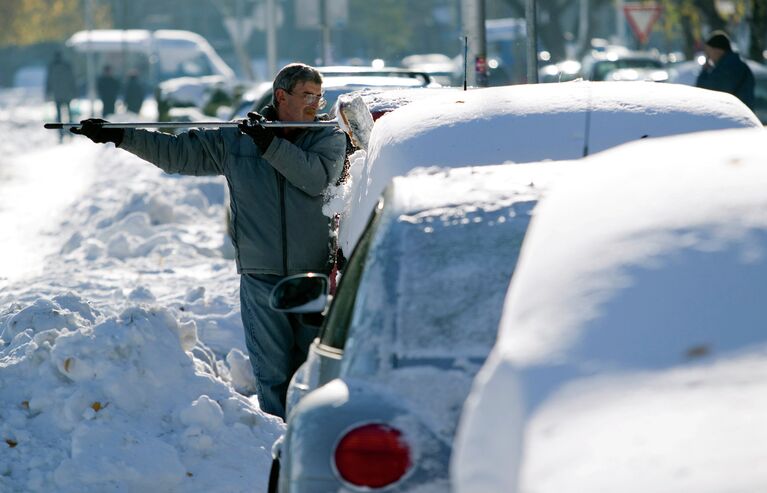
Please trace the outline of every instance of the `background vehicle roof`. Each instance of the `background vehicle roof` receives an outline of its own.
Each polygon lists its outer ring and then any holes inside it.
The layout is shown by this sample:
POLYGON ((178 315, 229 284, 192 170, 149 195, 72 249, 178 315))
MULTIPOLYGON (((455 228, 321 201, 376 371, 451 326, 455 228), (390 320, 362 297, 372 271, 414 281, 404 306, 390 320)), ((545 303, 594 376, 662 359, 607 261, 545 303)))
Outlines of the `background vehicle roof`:
POLYGON ((507 162, 527 162, 545 159, 573 159, 636 139, 715 129, 761 126, 752 112, 733 96, 686 86, 638 82, 572 82, 559 84, 515 85, 472 90, 446 89, 438 95, 413 102, 387 115, 376 123, 371 136, 366 160, 354 181, 349 214, 341 220, 340 239, 345 252, 351 252, 379 196, 392 177, 405 174, 410 169, 421 166, 449 167, 507 162))
POLYGON ((762 445, 767 438, 767 395, 764 321, 767 314, 761 295, 767 288, 767 149, 762 128, 702 133, 622 146, 579 163, 579 171, 558 182, 537 209, 507 299, 496 345, 469 402, 454 464, 459 481, 486 476, 485 491, 577 491, 752 491, 764 486, 767 475, 751 466, 765 456, 762 445), (481 462, 470 458, 481 449, 481 462), (505 409, 503 418, 494 410, 505 409))
POLYGON ((418 80, 424 85, 428 85, 433 83, 431 76, 426 72, 412 70, 400 67, 387 67, 377 68, 366 66, 318 66, 317 69, 325 76, 353 76, 351 75, 366 76, 399 77, 406 77, 418 80))

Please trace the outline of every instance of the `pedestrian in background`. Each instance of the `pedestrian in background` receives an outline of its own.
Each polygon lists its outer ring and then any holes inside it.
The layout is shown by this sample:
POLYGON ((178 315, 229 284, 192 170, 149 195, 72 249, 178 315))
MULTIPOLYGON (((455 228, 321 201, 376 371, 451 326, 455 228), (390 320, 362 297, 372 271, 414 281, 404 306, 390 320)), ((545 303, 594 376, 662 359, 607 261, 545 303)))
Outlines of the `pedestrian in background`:
POLYGON ((114 113, 116 100, 120 90, 120 82, 113 76, 111 65, 105 65, 101 74, 97 80, 97 91, 99 99, 102 101, 102 116, 105 117, 114 113))
POLYGON ((696 87, 726 92, 737 97, 750 108, 754 108, 754 95, 755 83, 753 74, 751 70, 738 54, 732 51, 730 39, 724 31, 717 30, 711 33, 704 46, 706 61, 696 81, 696 87))
POLYGON ((45 88, 46 98, 53 100, 56 106, 56 117, 58 122, 71 121, 72 117, 71 110, 71 100, 76 97, 76 83, 73 69, 70 63, 64 59, 60 51, 56 51, 52 59, 47 68, 45 88), (66 120, 64 120, 64 114, 66 114, 66 120))
POLYGON ((139 79, 137 70, 134 69, 129 72, 125 87, 124 100, 127 110, 133 113, 139 114, 144 100, 145 92, 143 85, 139 79))
POLYGON ((330 219, 322 213, 324 190, 331 184, 335 184, 342 172, 346 149, 346 136, 339 127, 291 128, 271 129, 257 124, 263 118, 288 122, 312 122, 328 117, 317 112, 324 107, 321 74, 315 68, 295 62, 284 67, 273 81, 273 103, 257 113, 247 114, 252 125, 243 122, 238 128, 229 127, 204 130, 192 129, 177 136, 139 129, 102 128, 98 119, 83 120, 81 129, 73 128, 71 132, 84 135, 97 143, 110 142, 154 164, 166 172, 190 175, 224 175, 229 186, 232 236, 240 281, 241 314, 250 361, 256 378, 258 399, 262 411, 285 418, 286 393, 291 377, 306 358, 309 346, 317 334, 317 327, 305 325, 298 314, 278 312, 270 308, 269 299, 272 288, 286 276, 310 272, 330 272, 330 219))

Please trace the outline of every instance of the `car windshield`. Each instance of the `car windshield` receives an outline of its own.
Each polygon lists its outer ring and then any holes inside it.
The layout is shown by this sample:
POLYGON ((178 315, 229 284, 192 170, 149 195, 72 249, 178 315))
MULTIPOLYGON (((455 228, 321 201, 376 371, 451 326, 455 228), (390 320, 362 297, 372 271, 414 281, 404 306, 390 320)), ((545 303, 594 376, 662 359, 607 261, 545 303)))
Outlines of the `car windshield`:
POLYGON ((534 201, 524 201, 501 207, 481 208, 474 206, 439 209, 416 215, 402 215, 375 251, 371 251, 367 270, 373 280, 383 276, 383 287, 377 282, 362 281, 354 318, 352 339, 358 339, 357 344, 373 345, 361 340, 377 336, 376 320, 389 318, 394 328, 390 336, 392 342, 385 351, 390 353, 395 366, 415 364, 435 359, 450 360, 486 357, 494 342, 505 295, 528 223, 534 201), (392 299, 395 307, 381 302, 382 298, 392 299))
POLYGON ((663 68, 663 64, 658 60, 646 58, 621 58, 623 59, 601 61, 594 64, 592 80, 604 80, 610 72, 620 69, 625 69, 629 68, 638 69, 642 68, 647 69, 659 69, 663 68))

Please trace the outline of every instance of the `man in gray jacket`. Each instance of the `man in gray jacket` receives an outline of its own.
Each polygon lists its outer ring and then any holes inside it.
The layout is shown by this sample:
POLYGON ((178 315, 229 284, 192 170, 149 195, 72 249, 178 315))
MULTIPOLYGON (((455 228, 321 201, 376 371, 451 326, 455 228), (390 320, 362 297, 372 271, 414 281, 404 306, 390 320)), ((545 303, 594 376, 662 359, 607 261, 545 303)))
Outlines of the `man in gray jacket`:
MULTIPOLYGON (((249 356, 256 379, 259 403, 265 412, 285 418, 285 397, 290 378, 304 360, 317 329, 302 324, 296 315, 277 312, 270 309, 268 301, 271 289, 282 277, 300 273, 329 271, 329 219, 322 214, 323 193, 327 186, 336 182, 342 170, 346 146, 345 134, 338 127, 269 129, 255 124, 211 130, 191 130, 176 136, 143 130, 104 128, 98 124, 104 120, 84 120, 82 127, 71 131, 86 136, 95 142, 110 142, 152 163, 167 172, 191 175, 225 175, 231 198, 231 228, 240 282, 241 314, 249 356)), ((289 64, 279 72, 273 83, 273 104, 264 108, 261 113, 249 113, 252 122, 262 119, 292 122, 311 122, 318 119, 318 112, 323 106, 321 74, 315 69, 303 64, 289 64)))

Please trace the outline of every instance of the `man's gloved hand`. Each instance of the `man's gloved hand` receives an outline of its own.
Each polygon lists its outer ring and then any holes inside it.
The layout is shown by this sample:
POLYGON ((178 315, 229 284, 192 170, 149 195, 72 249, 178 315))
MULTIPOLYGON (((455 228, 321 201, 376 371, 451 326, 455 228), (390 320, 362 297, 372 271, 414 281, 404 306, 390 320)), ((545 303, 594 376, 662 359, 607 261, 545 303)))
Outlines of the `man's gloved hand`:
POLYGON ((241 131, 251 137, 262 152, 266 152, 268 148, 275 136, 274 131, 259 124, 260 122, 265 120, 264 116, 256 112, 251 112, 247 113, 248 119, 241 122, 238 127, 241 131))
POLYGON ((118 128, 105 128, 100 124, 109 123, 105 120, 97 118, 91 118, 79 122, 83 125, 79 128, 74 127, 70 128, 70 132, 87 137, 95 143, 113 143, 118 147, 122 141, 124 136, 124 129, 118 128))

